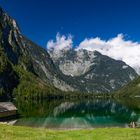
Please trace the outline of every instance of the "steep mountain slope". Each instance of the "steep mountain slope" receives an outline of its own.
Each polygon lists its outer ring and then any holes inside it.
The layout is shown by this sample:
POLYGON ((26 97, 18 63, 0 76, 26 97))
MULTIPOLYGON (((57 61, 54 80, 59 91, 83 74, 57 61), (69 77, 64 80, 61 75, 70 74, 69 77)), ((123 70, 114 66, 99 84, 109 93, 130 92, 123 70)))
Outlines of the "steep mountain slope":
POLYGON ((61 72, 58 70, 57 70, 52 61, 48 53, 43 49, 35 44, 31 41, 24 37, 20 32, 19 28, 14 20, 9 16, 0 8, 0 44, 1 48, 10 62, 15 65, 19 65, 24 68, 24 69, 33 73, 42 79, 46 82, 51 83, 51 84, 63 89, 64 90, 72 90, 69 85, 65 84, 66 83, 62 80, 61 79, 61 72))
POLYGON ((79 87, 81 91, 85 91, 85 87, 87 92, 92 92, 90 91, 99 92, 110 92, 118 89, 132 80, 137 76, 136 72, 129 66, 125 64, 125 63, 121 61, 117 61, 109 57, 103 55, 96 51, 94 52, 89 51, 81 49, 76 51, 72 49, 68 50, 62 50, 58 52, 59 51, 52 50, 49 52, 51 56, 55 63, 65 75, 70 75, 76 78, 78 81, 76 85, 79 87))
POLYGON ((115 93, 117 95, 115 96, 126 97, 140 97, 140 76, 138 77, 129 83, 125 86, 120 89, 120 90, 115 93))
POLYGON ((3 51, 0 50, 0 97, 1 97, 0 99, 9 98, 11 96, 10 93, 16 86, 19 82, 19 78, 15 71, 13 70, 12 66, 7 58, 3 52, 3 51))
MULTIPOLYGON (((73 88, 66 84, 63 80, 63 75, 55 66, 49 55, 45 49, 43 49, 35 44, 31 41, 26 38, 22 35, 16 22, 9 16, 0 8, 0 87, 1 95, 8 96, 12 93, 14 88, 18 86, 22 83, 21 79, 22 79, 18 69, 20 69, 25 72, 21 73, 30 76, 32 80, 31 81, 36 83, 36 88, 38 84, 39 86, 39 81, 44 84, 42 84, 47 94, 47 87, 48 87, 52 86, 51 89, 53 89, 54 88, 56 93, 58 89, 52 87, 54 86, 59 88, 65 91, 69 90, 73 91, 73 88), (39 79, 41 80, 36 80, 39 79)), ((30 87, 33 83, 29 83, 31 84, 30 87)), ((40 89, 39 87, 38 85, 38 89, 40 89)))

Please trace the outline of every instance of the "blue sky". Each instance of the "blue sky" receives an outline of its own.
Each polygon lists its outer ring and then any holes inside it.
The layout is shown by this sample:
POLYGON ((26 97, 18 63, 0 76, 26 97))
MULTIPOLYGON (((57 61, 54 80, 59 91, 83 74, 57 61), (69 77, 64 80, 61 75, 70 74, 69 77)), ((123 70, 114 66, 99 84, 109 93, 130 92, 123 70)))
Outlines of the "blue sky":
POLYGON ((97 36, 103 39, 108 39, 115 36, 119 33, 126 34, 128 39, 140 42, 140 0, 0 0, 0 6, 10 15, 15 18, 19 25, 23 34, 41 46, 45 47, 49 39, 54 39, 58 31, 61 34, 67 35, 68 34, 72 34, 73 36, 74 45, 78 45, 80 42, 86 38, 96 37, 97 36))

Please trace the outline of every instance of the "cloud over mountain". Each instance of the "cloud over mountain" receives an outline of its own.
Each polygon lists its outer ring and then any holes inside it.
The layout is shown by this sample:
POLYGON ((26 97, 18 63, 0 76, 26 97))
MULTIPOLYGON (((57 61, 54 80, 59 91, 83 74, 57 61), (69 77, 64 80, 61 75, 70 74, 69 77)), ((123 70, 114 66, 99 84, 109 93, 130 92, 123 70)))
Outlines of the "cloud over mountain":
POLYGON ((61 36, 58 32, 56 36, 56 41, 50 40, 47 44, 47 49, 50 50, 55 50, 56 51, 61 50, 65 50, 63 49, 67 50, 71 48, 72 48, 73 44, 72 37, 71 35, 67 35, 69 36, 67 37, 64 35, 61 36))
MULTIPOLYGON (((138 74, 140 74, 140 44, 139 42, 135 42, 130 40, 125 40, 124 35, 122 34, 118 34, 117 36, 108 40, 103 40, 100 38, 99 37, 87 39, 83 40, 77 47, 75 47, 76 50, 83 49, 85 49, 91 51, 95 51, 95 50, 101 53, 117 60, 121 60, 123 61, 135 69, 138 74)), ((72 38, 71 36, 65 37, 67 36, 60 36, 58 33, 56 37, 56 42, 52 41, 54 40, 49 41, 47 45, 49 49, 51 48, 55 48, 56 50, 68 49, 73 47, 73 43, 72 38)))
POLYGON ((101 39, 97 37, 97 38, 86 39, 80 43, 80 45, 76 48, 79 49, 85 49, 91 51, 95 51, 95 50, 100 52, 101 53, 117 60, 121 60, 123 61, 132 67, 140 74, 140 43, 131 41, 132 40, 125 40, 123 34, 119 34, 118 36, 113 38, 106 41, 101 39))

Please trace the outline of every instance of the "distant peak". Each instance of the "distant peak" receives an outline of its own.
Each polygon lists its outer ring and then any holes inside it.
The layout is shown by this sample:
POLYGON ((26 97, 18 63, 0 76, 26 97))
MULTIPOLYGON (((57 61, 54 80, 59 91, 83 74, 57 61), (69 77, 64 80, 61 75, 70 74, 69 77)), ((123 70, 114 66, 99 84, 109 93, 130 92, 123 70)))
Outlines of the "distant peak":
POLYGON ((2 8, 1 6, 0 8, 0 15, 1 23, 3 23, 3 25, 10 24, 13 28, 14 29, 18 31, 19 34, 20 32, 19 28, 15 20, 6 13, 2 8))

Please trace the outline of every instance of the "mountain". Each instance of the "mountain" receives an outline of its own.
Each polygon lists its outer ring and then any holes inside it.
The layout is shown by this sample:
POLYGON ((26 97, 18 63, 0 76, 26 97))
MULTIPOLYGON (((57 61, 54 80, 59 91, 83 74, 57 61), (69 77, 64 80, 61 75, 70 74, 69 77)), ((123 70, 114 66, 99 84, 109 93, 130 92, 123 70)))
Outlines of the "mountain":
POLYGON ((116 92, 115 91, 116 96, 123 97, 140 97, 140 76, 138 77, 132 81, 128 83, 128 84, 123 87, 116 92))
POLYGON ((1 19, 0 17, 1 25, 1 43, 2 41, 1 45, 4 49, 4 51, 6 54, 9 60, 14 64, 20 65, 25 68, 24 69, 33 73, 39 77, 46 82, 51 83, 57 87, 63 90, 71 90, 73 89, 62 80, 63 76, 59 70, 60 69, 57 69, 53 63, 53 62, 46 50, 37 45, 31 41, 29 40, 21 34, 19 28, 14 20, 1 10, 1 19))
POLYGON ((0 98, 9 98, 17 96, 22 96, 25 98, 35 98, 39 97, 42 98, 48 95, 52 95, 65 94, 65 92, 70 91, 70 92, 74 91, 74 95, 77 92, 87 93, 92 92, 102 93, 100 92, 106 93, 110 92, 119 88, 126 84, 130 81, 137 76, 136 72, 130 67, 121 61, 117 61, 101 54, 98 52, 91 52, 83 50, 76 51, 72 49, 70 51, 66 50, 62 50, 61 52, 57 52, 57 54, 50 52, 49 53, 44 49, 39 46, 28 39, 21 33, 16 21, 12 18, 0 8, 0 98))
POLYGON ((20 89, 21 83, 25 84, 23 88, 27 86, 28 86, 33 89, 34 86, 39 89, 40 84, 42 89, 43 87, 45 92, 46 89, 46 94, 50 89, 50 85, 51 87, 52 85, 51 90, 54 89, 57 94, 58 88, 64 91, 73 91, 72 87, 65 83, 63 76, 59 70, 54 65, 52 60, 46 50, 40 47, 22 35, 16 21, 9 16, 0 7, 0 87, 1 95, 8 95, 8 96, 12 93, 15 88, 20 89), (28 85, 26 83, 30 82, 28 85), (35 85, 32 84, 34 83, 35 85))
POLYGON ((63 50, 57 51, 55 49, 49 51, 50 55, 57 67, 61 70, 63 74, 67 75, 71 75, 71 76, 76 78, 76 82, 75 85, 79 86, 81 91, 92 92, 107 92, 107 93, 118 89, 124 85, 125 85, 130 81, 137 77, 135 70, 134 70, 124 62, 115 60, 96 51, 93 52, 82 49, 78 50, 71 49, 67 50, 63 50))

